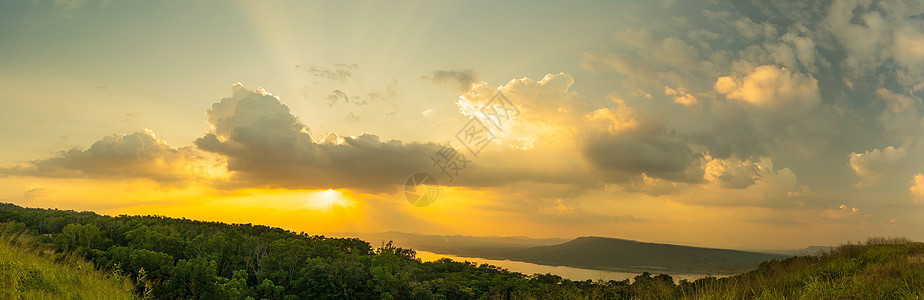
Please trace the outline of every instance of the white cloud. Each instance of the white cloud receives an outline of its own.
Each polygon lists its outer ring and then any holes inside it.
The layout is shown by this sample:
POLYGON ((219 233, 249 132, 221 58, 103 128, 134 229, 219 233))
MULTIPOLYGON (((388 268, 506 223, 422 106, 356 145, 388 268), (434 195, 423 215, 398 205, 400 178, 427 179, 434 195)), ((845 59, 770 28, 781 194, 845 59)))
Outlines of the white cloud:
POLYGON ((914 203, 924 203, 924 174, 918 173, 912 177, 911 183, 910 190, 914 198, 914 203))
POLYGON ((722 187, 727 188, 745 188, 755 183, 760 176, 762 168, 766 167, 769 163, 765 161, 759 161, 741 160, 733 158, 721 159, 706 157, 707 162, 705 168, 705 179, 710 182, 717 183, 722 187))
POLYGON ((696 97, 689 93, 688 93, 683 89, 676 90, 665 85, 664 93, 668 96, 672 96, 675 103, 690 107, 698 105, 699 103, 696 97))
POLYGON ((714 89, 721 94, 725 94, 728 99, 740 100, 754 107, 777 110, 803 110, 817 106, 822 101, 819 94, 817 80, 810 76, 791 71, 788 69, 770 65, 764 65, 756 68, 746 75, 738 78, 727 76, 721 77, 716 81, 714 89))
POLYGON ((849 159, 848 163, 851 168, 861 179, 856 186, 868 186, 872 184, 878 179, 884 176, 891 170, 895 168, 902 158, 906 156, 906 151, 902 147, 897 148, 889 146, 883 149, 875 149, 861 153, 857 153, 853 152, 849 155, 849 159))

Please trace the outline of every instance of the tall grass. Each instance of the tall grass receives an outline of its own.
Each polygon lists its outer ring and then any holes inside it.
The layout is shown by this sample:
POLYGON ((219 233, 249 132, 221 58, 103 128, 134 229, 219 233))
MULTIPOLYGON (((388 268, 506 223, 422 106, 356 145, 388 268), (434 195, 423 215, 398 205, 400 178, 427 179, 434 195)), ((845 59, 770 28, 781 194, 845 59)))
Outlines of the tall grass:
POLYGON ((114 274, 110 274, 94 269, 93 264, 73 256, 58 254, 37 241, 33 237, 26 234, 10 233, 8 223, 0 225, 0 299, 134 299, 132 283, 127 278, 114 274))
POLYGON ((680 297, 687 299, 886 299, 924 299, 924 243, 915 242, 902 238, 871 238, 862 244, 847 244, 816 256, 801 256, 778 261, 770 261, 762 263, 757 270, 732 277, 708 280, 698 280, 685 286, 681 284, 680 297))

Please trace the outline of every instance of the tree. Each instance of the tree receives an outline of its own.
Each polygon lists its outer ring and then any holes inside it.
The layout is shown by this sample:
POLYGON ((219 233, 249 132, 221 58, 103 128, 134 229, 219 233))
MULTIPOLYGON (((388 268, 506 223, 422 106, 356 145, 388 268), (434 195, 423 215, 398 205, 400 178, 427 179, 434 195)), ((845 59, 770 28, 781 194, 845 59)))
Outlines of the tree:
POLYGON ((161 294, 167 298, 190 298, 203 299, 216 298, 217 294, 217 288, 216 267, 213 261, 209 261, 201 257, 197 257, 189 260, 181 259, 176 263, 173 273, 161 294))
POLYGON ((166 278, 173 272, 173 267, 174 263, 173 258, 169 255, 164 253, 142 249, 134 249, 129 256, 129 267, 132 272, 137 273, 142 269, 147 271, 147 278, 153 282, 157 283, 166 278))
POLYGON ((54 240, 60 250, 67 252, 72 252, 82 248, 84 251, 90 248, 100 237, 100 232, 98 228, 92 225, 70 224, 64 226, 61 233, 55 235, 54 240))

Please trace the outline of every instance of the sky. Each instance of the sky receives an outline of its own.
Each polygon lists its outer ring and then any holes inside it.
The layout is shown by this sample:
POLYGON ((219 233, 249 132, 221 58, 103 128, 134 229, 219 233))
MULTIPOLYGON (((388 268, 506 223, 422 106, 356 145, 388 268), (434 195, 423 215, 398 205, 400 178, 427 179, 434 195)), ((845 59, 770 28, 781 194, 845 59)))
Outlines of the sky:
POLYGON ((107 215, 136 214, 271 225, 308 233, 397 231, 447 235, 557 237, 602 236, 689 245, 736 248, 834 245, 878 235, 924 240, 924 106, 919 95, 924 87, 924 3, 916 1, 548 1, 149 1, 37 0, 0 2, 0 199, 21 206, 93 211, 107 215))

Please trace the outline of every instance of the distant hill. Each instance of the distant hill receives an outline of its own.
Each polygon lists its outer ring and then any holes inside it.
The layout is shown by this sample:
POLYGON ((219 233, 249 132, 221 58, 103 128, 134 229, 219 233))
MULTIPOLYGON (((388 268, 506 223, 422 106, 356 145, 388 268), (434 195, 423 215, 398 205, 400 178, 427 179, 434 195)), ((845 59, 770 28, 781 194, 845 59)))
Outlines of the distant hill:
POLYGON ((838 248, 834 246, 810 246, 798 249, 792 248, 761 246, 745 246, 737 249, 742 251, 763 253, 787 255, 791 256, 804 255, 819 255, 831 250, 838 248))
POLYGON ((783 255, 674 245, 642 242, 622 239, 601 237, 581 237, 559 245, 533 247, 510 253, 510 259, 540 264, 568 266, 581 268, 635 272, 646 271, 673 273, 716 274, 735 274, 755 268, 760 262, 771 259, 781 259, 789 256, 783 255))
POLYGON ((343 233, 342 236, 356 236, 375 245, 389 241, 394 241, 396 245, 437 253, 468 257, 521 261, 544 265, 564 266, 589 269, 631 272, 640 272, 644 271, 680 274, 735 274, 754 269, 760 262, 771 259, 780 259, 792 256, 784 254, 776 254, 651 243, 604 237, 580 237, 573 240, 557 239, 535 239, 523 237, 485 237, 428 235, 412 233, 390 232, 380 233, 343 233))
POLYGON ((837 248, 838 247, 828 246, 810 246, 799 250, 799 252, 794 254, 803 255, 820 255, 831 251, 837 248))
POLYGON ((511 253, 527 248, 560 244, 568 241, 568 239, 552 238, 531 238, 519 236, 509 237, 490 236, 482 237, 455 235, 430 235, 389 231, 377 233, 333 233, 332 236, 357 237, 375 246, 392 240, 397 246, 410 248, 442 254, 448 254, 465 257, 475 257, 491 259, 509 259, 511 253))

